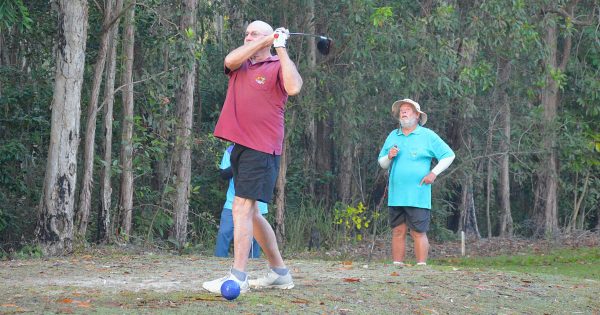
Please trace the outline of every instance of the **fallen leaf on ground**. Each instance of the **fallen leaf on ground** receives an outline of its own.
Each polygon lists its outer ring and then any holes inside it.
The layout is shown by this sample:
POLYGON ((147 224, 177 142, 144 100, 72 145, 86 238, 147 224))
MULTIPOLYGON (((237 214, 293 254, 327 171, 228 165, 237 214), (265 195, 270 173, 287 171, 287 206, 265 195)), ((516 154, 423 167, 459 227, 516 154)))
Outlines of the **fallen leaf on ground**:
POLYGON ((346 282, 360 282, 360 279, 358 278, 343 278, 343 281, 346 282))
POLYGON ((395 271, 390 274, 392 276, 399 276, 399 274, 395 271))
POLYGON ((77 301, 76 304, 77 307, 84 308, 89 308, 91 307, 91 303, 87 301, 77 301))
POLYGON ((220 296, 215 296, 213 297, 196 297, 193 299, 200 301, 223 301, 224 299, 220 296))

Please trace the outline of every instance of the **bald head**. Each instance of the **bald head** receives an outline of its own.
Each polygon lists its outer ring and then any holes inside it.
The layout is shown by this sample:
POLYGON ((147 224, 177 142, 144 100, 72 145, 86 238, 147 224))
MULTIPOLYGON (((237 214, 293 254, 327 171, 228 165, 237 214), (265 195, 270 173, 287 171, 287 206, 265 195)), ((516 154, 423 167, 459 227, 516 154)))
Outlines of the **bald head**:
POLYGON ((247 32, 257 31, 265 35, 273 33, 273 29, 268 23, 258 20, 257 20, 250 23, 247 28, 246 27, 247 32))

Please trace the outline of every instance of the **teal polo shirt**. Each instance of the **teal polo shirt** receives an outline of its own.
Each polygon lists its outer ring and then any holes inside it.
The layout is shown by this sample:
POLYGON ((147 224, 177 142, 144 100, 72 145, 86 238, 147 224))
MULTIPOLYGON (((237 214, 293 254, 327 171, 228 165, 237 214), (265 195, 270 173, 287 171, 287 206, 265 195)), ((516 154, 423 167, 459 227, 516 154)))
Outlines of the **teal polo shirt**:
MULTIPOLYGON (((229 186, 226 195, 226 200, 223 208, 228 209, 233 209, 233 202, 235 195, 235 191, 233 177, 229 181, 229 186)), ((231 166, 230 158, 231 154, 231 150, 233 149, 233 146, 229 146, 225 151, 220 164, 220 169, 226 169, 231 166)), ((268 213, 268 205, 263 202, 257 201, 258 206, 260 213, 264 215, 264 214, 268 213)))
POLYGON ((427 184, 419 185, 422 179, 431 171, 431 160, 435 157, 438 161, 444 158, 455 156, 453 150, 433 131, 425 127, 417 126, 417 128, 407 136, 397 129, 391 132, 386 139, 378 157, 387 156, 390 149, 395 145, 399 148, 398 155, 393 159, 389 169, 388 206, 407 206, 431 209, 431 185, 427 184))

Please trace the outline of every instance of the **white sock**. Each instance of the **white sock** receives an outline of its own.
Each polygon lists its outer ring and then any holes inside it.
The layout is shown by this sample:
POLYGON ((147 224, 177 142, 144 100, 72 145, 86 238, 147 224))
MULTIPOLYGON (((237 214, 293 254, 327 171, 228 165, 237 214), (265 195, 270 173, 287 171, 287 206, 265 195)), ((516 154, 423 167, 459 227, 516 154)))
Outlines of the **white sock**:
POLYGON ((395 265, 399 265, 403 266, 405 264, 403 262, 399 261, 393 261, 394 266, 395 265))
POLYGON ((424 266, 427 265, 426 262, 418 262, 416 265, 424 266))

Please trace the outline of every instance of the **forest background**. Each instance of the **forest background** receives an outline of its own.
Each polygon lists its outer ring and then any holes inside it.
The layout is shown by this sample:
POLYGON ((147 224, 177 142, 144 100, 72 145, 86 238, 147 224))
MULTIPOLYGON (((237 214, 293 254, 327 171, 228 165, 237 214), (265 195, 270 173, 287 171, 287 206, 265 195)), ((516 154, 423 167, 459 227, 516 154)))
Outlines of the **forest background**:
POLYGON ((287 103, 285 148, 274 201, 268 216, 285 251, 336 247, 343 243, 364 241, 368 235, 387 233, 386 196, 387 175, 375 162, 382 143, 398 123, 390 115, 390 106, 396 99, 413 98, 429 116, 428 126, 449 143, 458 158, 437 180, 433 189, 433 238, 441 241, 455 238, 460 230, 473 237, 553 237, 576 230, 599 230, 600 221, 600 4, 593 0, 563 0, 375 1, 367 0, 317 1, 93 0, 0 0, 0 257, 19 250, 53 256, 72 252, 87 243, 144 243, 190 250, 211 250, 227 186, 218 176, 218 165, 226 145, 212 135, 227 89, 227 76, 223 74, 223 57, 242 43, 246 23, 258 19, 299 32, 323 34, 334 39, 330 55, 319 55, 314 38, 294 37, 288 40, 288 50, 304 79, 303 91, 287 103))

